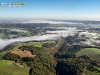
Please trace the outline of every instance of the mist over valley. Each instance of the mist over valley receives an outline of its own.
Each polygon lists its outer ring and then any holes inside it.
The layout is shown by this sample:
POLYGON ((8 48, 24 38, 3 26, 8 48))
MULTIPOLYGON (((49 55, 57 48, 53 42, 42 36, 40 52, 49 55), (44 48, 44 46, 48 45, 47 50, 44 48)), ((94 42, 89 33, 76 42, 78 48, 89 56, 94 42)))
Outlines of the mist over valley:
MULTIPOLYGON (((100 50, 100 21, 91 21, 85 20, 87 21, 73 20, 26 20, 21 21, 17 21, 1 22, 0 25, 0 60, 1 62, 5 62, 6 60, 6 65, 9 61, 12 65, 8 66, 8 67, 12 67, 13 66, 16 70, 16 64, 19 69, 23 69, 24 70, 19 72, 23 72, 27 68, 26 73, 30 75, 34 75, 35 73, 38 75, 63 75, 67 74, 70 75, 74 75, 93 74, 100 74, 100 50), (12 64, 12 60, 15 63, 13 64, 12 64), (45 71, 43 70, 44 68, 45 70, 45 71), (91 69, 92 67, 92 71, 91 69)), ((2 74, 5 69, 5 68, 4 68, 1 73, 2 74)), ((16 72, 15 70, 12 72, 16 72)), ((9 68, 6 67, 6 68, 7 69, 9 68)), ((8 74, 7 70, 6 72, 8 74)))

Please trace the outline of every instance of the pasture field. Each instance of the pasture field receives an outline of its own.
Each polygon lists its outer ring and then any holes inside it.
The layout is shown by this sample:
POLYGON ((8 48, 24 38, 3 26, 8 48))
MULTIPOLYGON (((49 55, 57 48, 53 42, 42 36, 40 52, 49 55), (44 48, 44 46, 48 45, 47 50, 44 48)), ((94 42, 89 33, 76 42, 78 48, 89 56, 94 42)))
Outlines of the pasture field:
POLYGON ((84 48, 76 54, 78 55, 76 56, 88 55, 88 56, 99 55, 100 53, 100 49, 96 48, 84 48))
POLYGON ((32 45, 36 47, 42 47, 43 44, 48 43, 57 43, 55 41, 49 40, 50 41, 45 41, 33 42, 29 42, 21 43, 17 43, 14 49, 18 49, 20 47, 24 45, 27 46, 32 45))
POLYGON ((1 71, 2 70, 11 65, 15 62, 14 61, 6 60, 0 60, 0 73, 1 71))
POLYGON ((30 68, 26 66, 25 67, 20 65, 17 64, 19 63, 14 63, 14 61, 4 60, 0 60, 0 75, 29 75, 29 70, 30 68))

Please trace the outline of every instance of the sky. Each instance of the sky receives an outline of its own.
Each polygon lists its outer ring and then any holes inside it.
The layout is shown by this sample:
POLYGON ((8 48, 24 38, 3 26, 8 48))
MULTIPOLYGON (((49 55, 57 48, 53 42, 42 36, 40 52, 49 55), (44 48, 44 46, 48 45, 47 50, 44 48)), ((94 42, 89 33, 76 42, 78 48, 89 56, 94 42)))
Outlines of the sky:
POLYGON ((54 20, 59 19, 59 20, 62 19, 64 20, 69 19, 100 19, 100 0, 0 0, 0 3, 7 3, 18 2, 18 3, 22 2, 26 2, 27 4, 26 6, 20 7, 0 7, 0 19, 56 19, 54 20))

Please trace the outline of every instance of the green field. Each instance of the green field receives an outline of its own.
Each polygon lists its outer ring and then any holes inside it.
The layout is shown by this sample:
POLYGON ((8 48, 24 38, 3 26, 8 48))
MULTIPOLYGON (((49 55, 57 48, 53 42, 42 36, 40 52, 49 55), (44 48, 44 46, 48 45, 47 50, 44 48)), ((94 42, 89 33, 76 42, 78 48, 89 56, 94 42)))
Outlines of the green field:
POLYGON ((0 60, 0 75, 29 75, 29 67, 26 67, 25 65, 25 67, 18 64, 19 63, 15 64, 14 61, 4 60, 0 60))
POLYGON ((43 44, 48 43, 55 43, 55 41, 45 41, 41 42, 30 42, 27 44, 32 45, 38 47, 42 47, 43 44))
POLYGON ((77 53, 77 56, 87 55, 90 56, 95 55, 99 55, 100 53, 100 49, 96 48, 83 48, 82 50, 77 53))
POLYGON ((32 45, 36 47, 42 47, 43 44, 48 43, 57 43, 55 41, 49 40, 51 41, 47 41, 35 42, 29 42, 21 43, 17 43, 15 47, 13 49, 15 50, 24 45, 32 45))
POLYGON ((14 63, 14 61, 4 60, 0 60, 0 71, 4 69, 14 63))
POLYGON ((41 42, 29 42, 26 44, 32 45, 36 47, 42 47, 42 46, 41 42))

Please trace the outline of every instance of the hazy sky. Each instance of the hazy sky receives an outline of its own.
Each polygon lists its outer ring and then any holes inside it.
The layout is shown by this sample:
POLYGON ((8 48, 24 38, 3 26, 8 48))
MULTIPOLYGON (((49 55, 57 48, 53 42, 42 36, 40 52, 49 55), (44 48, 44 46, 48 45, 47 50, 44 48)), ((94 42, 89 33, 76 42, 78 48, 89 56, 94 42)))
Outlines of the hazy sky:
POLYGON ((18 18, 22 19, 23 18, 30 19, 28 18, 33 19, 95 19, 100 18, 100 0, 0 0, 0 3, 4 3, 6 2, 10 3, 11 2, 27 2, 27 6, 21 7, 0 7, 0 18, 18 18))

